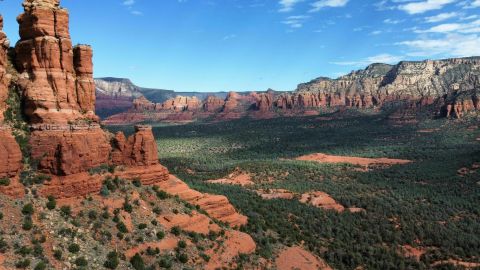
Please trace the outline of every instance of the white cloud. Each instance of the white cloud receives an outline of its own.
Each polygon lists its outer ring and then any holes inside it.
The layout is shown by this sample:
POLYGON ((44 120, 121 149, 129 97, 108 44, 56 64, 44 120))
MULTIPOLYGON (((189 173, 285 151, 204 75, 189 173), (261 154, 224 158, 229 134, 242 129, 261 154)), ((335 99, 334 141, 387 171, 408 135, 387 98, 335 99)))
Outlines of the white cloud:
POLYGON ((408 3, 403 5, 398 6, 399 9, 404 11, 410 14, 418 14, 428 12, 426 11, 437 10, 441 9, 446 5, 455 2, 455 0, 427 0, 425 1, 408 3))
POLYGON ((447 20, 451 18, 457 17, 460 15, 456 12, 452 12, 448 13, 441 13, 437 15, 424 18, 427 23, 434 23, 443 21, 447 20))
POLYGON ((288 12, 292 11, 295 5, 303 1, 304 0, 280 0, 279 3, 279 4, 281 7, 279 10, 279 12, 288 12))
POLYGON ((397 20, 389 19, 385 19, 383 22, 387 24, 398 24, 403 22, 403 20, 397 20))
POLYGON ((450 23, 437 25, 430 28, 426 30, 416 30, 413 32, 418 33, 449 33, 453 32, 462 33, 476 33, 480 32, 480 20, 476 20, 468 23, 450 23))
POLYGON ((290 16, 285 19, 282 23, 286 24, 287 25, 292 28, 299 28, 303 27, 303 23, 309 18, 309 16, 303 15, 299 15, 297 16, 290 16))
POLYGON ((464 7, 464 8, 469 9, 476 8, 480 7, 480 0, 474 0, 471 2, 465 2, 464 7))
POLYGON ((334 64, 344 66, 366 66, 370 64, 377 63, 382 63, 395 64, 399 62, 404 58, 400 56, 397 56, 385 53, 386 54, 381 54, 369 57, 366 58, 361 60, 355 61, 346 61, 332 62, 332 64, 334 64))
POLYGON ((316 1, 311 4, 312 6, 311 12, 315 12, 327 7, 343 7, 350 1, 348 0, 319 0, 321 1, 316 1))
POLYGON ((123 5, 127 6, 131 6, 135 4, 135 0, 124 0, 123 3, 123 5))
POLYGON ((396 44, 407 46, 411 51, 408 55, 422 57, 430 57, 439 55, 445 57, 463 57, 475 55, 480 55, 480 36, 477 34, 468 35, 458 34, 448 34, 443 37, 435 39, 420 39, 405 41, 396 44))

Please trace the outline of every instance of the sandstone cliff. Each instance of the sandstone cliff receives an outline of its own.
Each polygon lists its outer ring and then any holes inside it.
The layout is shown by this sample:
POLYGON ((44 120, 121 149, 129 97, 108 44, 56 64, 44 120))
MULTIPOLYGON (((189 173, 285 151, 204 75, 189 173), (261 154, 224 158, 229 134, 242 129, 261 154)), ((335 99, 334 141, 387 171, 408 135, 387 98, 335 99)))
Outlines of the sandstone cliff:
POLYGON ((254 118, 268 118, 278 116, 292 116, 318 114, 319 109, 328 108, 349 108, 387 110, 395 107, 398 111, 395 115, 402 114, 415 115, 417 109, 427 108, 438 116, 461 118, 464 114, 474 111, 480 111, 480 57, 475 57, 440 60, 430 60, 415 62, 401 62, 397 65, 379 64, 369 65, 366 69, 355 71, 335 79, 321 77, 306 83, 300 84, 294 92, 285 92, 281 93, 271 90, 261 93, 253 93, 238 94, 234 92, 229 93, 226 99, 210 96, 201 101, 195 101, 195 106, 191 107, 187 104, 188 97, 178 97, 169 102, 173 104, 181 104, 176 106, 166 106, 162 104, 155 104, 143 98, 139 102, 140 106, 135 106, 128 112, 108 118, 105 123, 112 124, 147 121, 178 121, 206 119, 227 120, 248 116, 254 118), (146 116, 143 112, 150 112, 146 116))

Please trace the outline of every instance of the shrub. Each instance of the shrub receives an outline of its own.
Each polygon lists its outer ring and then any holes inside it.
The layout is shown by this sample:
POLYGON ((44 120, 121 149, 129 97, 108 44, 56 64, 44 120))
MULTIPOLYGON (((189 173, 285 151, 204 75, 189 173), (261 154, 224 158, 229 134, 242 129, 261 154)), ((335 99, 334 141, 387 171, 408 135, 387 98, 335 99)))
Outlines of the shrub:
POLYGON ((33 227, 33 222, 30 216, 27 217, 26 216, 22 225, 22 229, 28 231, 32 229, 33 227))
POLYGON ((117 268, 119 264, 119 260, 118 255, 116 252, 111 252, 107 254, 107 259, 104 264, 104 267, 110 269, 115 269, 117 268))
POLYGON ((62 260, 62 255, 63 255, 61 250, 55 250, 53 254, 54 258, 58 260, 62 260))
POLYGON ((0 178, 0 186, 9 186, 10 184, 10 179, 8 178, 0 178))
POLYGON ((210 260, 210 256, 208 256, 208 255, 204 253, 200 253, 200 257, 202 258, 207 262, 211 261, 210 260))
POLYGON ((116 228, 120 231, 119 232, 123 233, 127 233, 129 232, 126 226, 123 222, 118 222, 116 227, 118 227, 116 228))
POLYGON ((90 210, 88 214, 89 219, 94 220, 97 218, 97 212, 94 210, 90 210))
POLYGON ((133 185, 137 187, 141 187, 142 185, 141 181, 139 180, 141 179, 134 179, 132 183, 133 183, 133 185))
POLYGON ((0 212, 0 220, 2 220, 4 216, 2 212, 0 212))
POLYGON ((162 239, 165 237, 165 233, 162 231, 160 231, 156 233, 156 235, 157 239, 161 240, 162 239))
POLYGON ((2 238, 0 238, 0 253, 5 253, 8 249, 8 243, 2 238))
POLYGON ((69 252, 74 253, 78 253, 80 250, 80 246, 77 244, 73 243, 71 244, 70 244, 68 248, 69 252))
POLYGON ((56 201, 54 197, 53 196, 49 196, 48 198, 48 202, 46 204, 47 209, 52 210, 56 208, 56 201))
POLYGON ((132 213, 133 209, 132 205, 129 203, 127 199, 126 198, 123 206, 123 210, 129 213, 132 213))
POLYGON ((29 204, 24 205, 22 209, 22 214, 27 216, 31 216, 34 212, 34 208, 32 204, 31 203, 27 203, 29 204))
POLYGON ((44 261, 41 261, 35 266, 34 270, 45 270, 47 266, 47 265, 44 261))
POLYGON ((145 265, 142 257, 137 253, 130 259, 130 262, 132 266, 135 270, 145 270, 145 265))
POLYGON ((75 260, 75 265, 80 266, 78 267, 83 267, 88 265, 88 261, 84 258, 86 257, 80 257, 75 260))
POLYGON ((187 245, 185 241, 181 240, 182 241, 179 241, 177 246, 179 249, 183 249, 186 248, 187 245))
POLYGON ((141 230, 143 230, 147 228, 147 224, 143 223, 142 223, 138 225, 138 228, 141 230))
POLYGON ((66 217, 70 217, 71 215, 71 207, 69 206, 62 206, 60 209, 60 210, 63 216, 64 215, 66 217))
POLYGON ((161 268, 170 269, 172 266, 173 265, 172 260, 170 257, 165 256, 161 258, 159 262, 159 265, 161 268))
POLYGON ((180 253, 182 254, 177 254, 177 258, 179 261, 179 262, 183 263, 187 263, 188 261, 188 256, 184 253, 180 253))
POLYGON ((29 267, 31 262, 30 261, 29 259, 25 259, 23 260, 17 261, 15 264, 16 268, 25 268, 29 267))
POLYGON ((156 193, 157 198, 161 200, 164 200, 169 198, 170 197, 169 194, 162 190, 157 190, 156 193))
POLYGON ((171 233, 175 235, 175 236, 179 236, 181 232, 181 231, 180 227, 176 226, 175 226, 171 228, 171 233))

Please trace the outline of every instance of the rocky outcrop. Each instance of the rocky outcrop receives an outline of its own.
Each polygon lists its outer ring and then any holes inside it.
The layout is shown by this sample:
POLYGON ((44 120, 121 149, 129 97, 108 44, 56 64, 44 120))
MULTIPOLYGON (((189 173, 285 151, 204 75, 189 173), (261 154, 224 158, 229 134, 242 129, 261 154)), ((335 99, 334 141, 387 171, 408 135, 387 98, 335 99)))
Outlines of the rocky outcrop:
POLYGON ((225 196, 218 195, 204 194, 190 188, 184 182, 172 175, 167 181, 160 182, 155 185, 170 194, 188 202, 191 204, 196 205, 209 214, 209 216, 218 220, 229 224, 233 227, 239 227, 247 224, 248 218, 238 213, 225 196))
POLYGON ((157 106, 155 110, 169 110, 177 112, 190 111, 194 111, 199 109, 201 105, 201 104, 200 100, 196 97, 194 96, 192 97, 178 96, 176 97, 168 100, 164 102, 161 106, 157 106))
POLYGON ((109 155, 111 149, 108 136, 98 125, 72 125, 40 124, 32 126, 32 132, 30 141, 32 158, 39 161, 38 170, 44 173, 64 176, 84 172, 108 163, 109 155))
POLYGON ((22 154, 20 148, 15 139, 11 134, 11 130, 8 128, 0 126, 0 151, 1 155, 0 162, 0 179, 7 178, 13 178, 18 174, 22 167, 22 154))
POLYGON ((8 96, 8 88, 10 81, 10 75, 8 75, 6 70, 7 68, 7 51, 9 47, 9 42, 4 32, 2 31, 3 27, 3 18, 0 14, 0 124, 3 120, 4 116, 3 116, 6 109, 6 105, 5 101, 8 96))
POLYGON ((159 182, 168 180, 169 174, 167 169, 159 164, 157 145, 150 126, 135 126, 135 133, 127 139, 122 132, 117 133, 112 141, 113 146, 113 150, 111 154, 111 163, 117 166, 125 166, 126 169, 117 170, 116 175, 125 179, 138 179, 143 183, 141 184, 150 185, 159 182))
POLYGON ((23 91, 25 107, 24 111, 31 123, 50 123, 63 124, 84 119, 96 120, 94 109, 94 93, 91 58, 92 52, 88 46, 80 46, 73 48, 69 32, 69 12, 59 6, 59 0, 26 0, 23 5, 25 12, 17 17, 20 27, 20 39, 15 46, 16 54, 16 65, 19 72, 19 85, 23 91))
POLYGON ((206 112, 210 112, 212 113, 221 111, 225 104, 225 102, 224 100, 214 96, 209 96, 205 101, 203 107, 203 108, 206 112))

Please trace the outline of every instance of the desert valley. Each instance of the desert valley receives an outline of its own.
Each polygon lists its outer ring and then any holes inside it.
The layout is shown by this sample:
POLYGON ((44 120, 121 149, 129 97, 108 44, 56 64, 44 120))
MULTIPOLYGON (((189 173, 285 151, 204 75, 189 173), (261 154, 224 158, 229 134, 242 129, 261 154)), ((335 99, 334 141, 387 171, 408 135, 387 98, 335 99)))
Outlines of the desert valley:
POLYGON ((95 48, 87 45, 73 45, 70 33, 69 11, 61 7, 59 0, 24 0, 22 14, 18 16, 19 41, 11 45, 2 29, 5 22, 0 14, 0 269, 276 269, 280 270, 353 269, 480 269, 480 57, 459 57, 440 60, 402 61, 396 64, 373 63, 335 79, 320 77, 299 85, 294 91, 185 92, 139 87, 126 78, 94 78, 93 59, 95 48))

